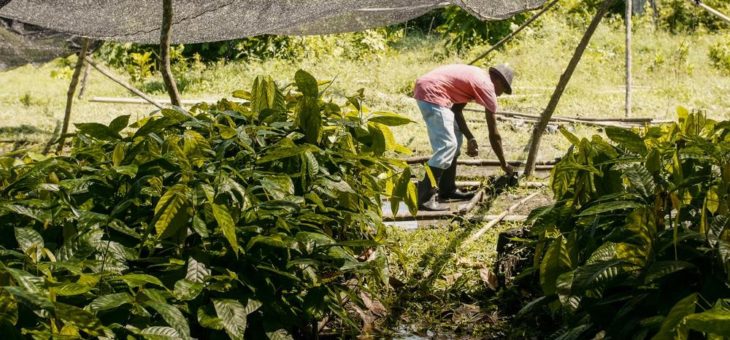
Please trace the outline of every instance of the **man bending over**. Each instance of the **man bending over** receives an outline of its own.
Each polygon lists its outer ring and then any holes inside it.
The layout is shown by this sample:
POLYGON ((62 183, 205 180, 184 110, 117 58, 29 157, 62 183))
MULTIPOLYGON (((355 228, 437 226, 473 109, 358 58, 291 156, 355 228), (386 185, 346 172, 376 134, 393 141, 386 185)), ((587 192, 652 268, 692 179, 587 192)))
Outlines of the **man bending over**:
POLYGON ((467 125, 462 111, 466 104, 472 101, 484 107, 489 134, 489 141, 504 171, 510 175, 514 170, 506 162, 494 115, 497 110, 497 97, 504 93, 512 94, 513 69, 506 65, 491 66, 488 71, 478 67, 460 64, 453 64, 439 67, 416 80, 414 95, 426 124, 429 138, 433 153, 428 163, 437 183, 431 183, 427 175, 418 185, 418 199, 419 209, 431 211, 447 211, 449 207, 438 202, 453 199, 472 199, 474 192, 463 192, 456 188, 456 166, 464 135, 467 139, 467 155, 473 157, 478 156, 478 144, 467 125))

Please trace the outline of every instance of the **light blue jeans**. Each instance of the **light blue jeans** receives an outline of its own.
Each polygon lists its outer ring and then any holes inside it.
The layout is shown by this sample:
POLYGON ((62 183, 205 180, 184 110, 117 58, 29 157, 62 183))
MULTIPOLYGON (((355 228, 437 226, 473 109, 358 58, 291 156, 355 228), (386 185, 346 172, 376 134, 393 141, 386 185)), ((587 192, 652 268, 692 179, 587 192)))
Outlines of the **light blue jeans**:
POLYGON ((417 100, 418 106, 426 123, 429 138, 433 153, 431 158, 428 162, 429 166, 441 169, 445 169, 449 168, 454 158, 459 155, 463 140, 463 136, 455 120, 454 114, 451 109, 426 102, 417 100))

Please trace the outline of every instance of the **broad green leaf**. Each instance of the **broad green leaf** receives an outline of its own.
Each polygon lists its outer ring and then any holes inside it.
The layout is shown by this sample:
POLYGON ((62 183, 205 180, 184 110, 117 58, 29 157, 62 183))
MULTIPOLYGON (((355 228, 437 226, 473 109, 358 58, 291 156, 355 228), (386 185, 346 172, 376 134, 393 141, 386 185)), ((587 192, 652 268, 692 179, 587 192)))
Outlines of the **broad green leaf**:
POLYGON ((223 330, 223 323, 221 319, 215 316, 211 315, 212 309, 209 313, 206 309, 211 309, 207 306, 203 306, 197 309, 197 319, 200 325, 207 328, 218 330, 223 330))
POLYGON ((216 220, 221 231, 230 245, 234 252, 238 254, 239 248, 238 240, 236 235, 235 224, 227 208, 224 206, 212 203, 211 205, 214 216, 216 220))
POLYGON ((151 326, 153 327, 148 327, 142 330, 140 333, 145 339, 152 340, 177 340, 182 338, 178 331, 171 327, 151 326))
POLYGON ((571 261, 566 247, 566 243, 562 235, 551 242, 540 264, 540 282, 545 295, 550 295, 555 293, 556 289, 556 282, 559 275, 571 269, 571 261))
POLYGON ((571 142, 572 145, 577 146, 580 144, 580 139, 572 133, 569 131, 563 126, 559 126, 559 130, 565 137, 567 139, 571 142))
POLYGON ((156 277, 146 274, 128 274, 118 277, 123 281, 131 288, 144 287, 145 285, 150 284, 165 288, 161 281, 156 277))
POLYGON ((295 339, 286 331, 287 330, 281 329, 274 332, 267 332, 266 334, 269 340, 291 340, 295 339))
POLYGON ((227 334, 233 339, 243 339, 245 331, 247 327, 247 315, 246 310, 242 304, 239 301, 230 299, 212 299, 218 317, 222 322, 222 324, 227 334))
POLYGON ((612 127, 607 127, 605 130, 606 134, 609 138, 620 146, 634 153, 641 155, 646 155, 647 149, 643 139, 639 135, 628 129, 612 127))
POLYGON ((15 298, 11 294, 4 290, 0 289, 0 324, 6 322, 14 326, 17 324, 18 318, 18 306, 15 298))
POLYGON ((32 258, 34 262, 38 262, 42 255, 42 251, 45 246, 44 241, 41 235, 35 230, 31 228, 19 228, 15 227, 15 234, 16 240, 21 249, 24 253, 32 258))
POLYGON ((622 268, 622 262, 618 260, 609 260, 611 261, 598 262, 582 266, 576 268, 572 286, 574 292, 579 292, 590 289, 602 288, 606 283, 614 280, 619 277, 623 271, 622 268))
POLYGON ((89 312, 83 309, 74 306, 56 302, 54 305, 54 313, 56 317, 64 321, 65 323, 69 323, 84 331, 90 335, 95 336, 101 335, 103 326, 100 320, 89 312))
POLYGON ((659 261, 652 264, 646 271, 644 282, 649 283, 654 282, 668 275, 681 271, 693 268, 695 268, 694 264, 684 261, 659 261))
POLYGON ((56 294, 60 296, 72 296, 84 294, 90 291, 91 287, 87 285, 83 284, 75 283, 64 283, 60 285, 53 288, 56 294))
POLYGON ((252 96, 250 92, 245 90, 237 90, 232 92, 232 96, 235 98, 247 100, 251 100, 252 96))
POLYGON ((188 259, 188 263, 186 275, 186 279, 192 282, 198 283, 202 283, 211 275, 211 271, 208 269, 204 263, 197 261, 195 258, 191 257, 188 259))
POLYGON ((224 125, 218 124, 217 127, 219 131, 220 136, 224 139, 231 139, 237 136, 238 134, 237 130, 231 127, 224 125))
POLYGON ((32 309, 40 308, 47 309, 53 309, 53 304, 47 296, 41 294, 30 292, 20 287, 14 286, 7 286, 3 287, 6 291, 15 297, 18 302, 24 304, 32 309))
POLYGON ((322 132, 322 117, 320 112, 320 108, 317 97, 301 97, 298 107, 298 123, 305 135, 308 143, 317 145, 319 144, 322 132))
MULTIPOLYGON (((720 198, 719 198, 717 186, 711 186, 707 193, 706 200, 706 202, 707 210, 714 214, 718 211, 720 204, 720 198)), ((728 184, 725 185, 730 185, 730 183, 728 184)))
POLYGON ((113 293, 111 294, 103 295, 98 297, 91 302, 88 306, 89 309, 94 312, 103 311, 117 308, 123 305, 132 303, 134 298, 128 293, 113 293))
POLYGON ((121 139, 121 137, 118 132, 109 127, 99 123, 78 123, 74 125, 80 131, 78 132, 96 139, 113 141, 121 139))
POLYGON ((124 144, 120 143, 116 145, 112 154, 112 162, 114 167, 119 167, 122 163, 124 159, 125 155, 125 149, 124 144))
POLYGON ((260 179, 261 184, 266 193, 274 199, 280 200, 285 198, 290 195, 294 194, 295 187, 291 178, 287 176, 278 176, 270 175, 260 179))
POLYGON ((295 74, 295 80, 297 87, 304 96, 315 97, 319 97, 318 84, 315 78, 310 74, 302 70, 298 70, 295 74))
POLYGON ((153 309, 160 314, 167 324, 176 330, 182 339, 191 339, 189 326, 186 318, 178 308, 170 304, 153 301, 147 301, 145 304, 153 309))
POLYGON ((418 211, 418 194, 416 184, 410 181, 407 184, 407 193, 405 201, 407 205, 412 216, 416 216, 418 211))
POLYGON ((155 207, 156 220, 155 225, 155 231, 160 238, 175 233, 187 224, 191 216, 188 209, 189 205, 189 201, 186 194, 188 189, 183 185, 175 185, 163 194, 155 207))
POLYGON ((173 294, 176 299, 183 301, 189 301, 195 299, 202 291, 204 287, 203 283, 193 282, 186 279, 181 279, 183 280, 178 280, 175 284, 173 294))
POLYGON ((695 312, 697 300, 697 294, 693 293, 678 301, 672 308, 662 324, 660 330, 652 338, 652 340, 672 340, 677 338, 682 339, 687 339, 687 331, 680 328, 682 320, 688 315, 692 314, 695 312))
POLYGON ((129 124, 130 115, 123 115, 116 117, 109 125, 109 129, 117 133, 121 132, 122 130, 126 128, 129 124))
POLYGON ((684 327, 707 334, 713 334, 722 336, 726 336, 730 335, 730 311, 714 308, 713 309, 700 313, 687 315, 682 322, 684 327))
POLYGON ((591 216, 619 210, 634 209, 638 208, 643 207, 643 204, 637 202, 631 201, 608 201, 610 202, 601 203, 593 205, 579 213, 577 216, 580 217, 587 216, 591 216))
POLYGON ((404 116, 391 112, 384 112, 380 111, 373 113, 372 117, 367 121, 371 122, 378 123, 389 126, 399 126, 409 124, 415 122, 410 119, 404 116))
POLYGON ((185 122, 191 120, 192 116, 188 113, 178 108, 163 108, 160 112, 164 117, 169 118, 179 123, 185 122))

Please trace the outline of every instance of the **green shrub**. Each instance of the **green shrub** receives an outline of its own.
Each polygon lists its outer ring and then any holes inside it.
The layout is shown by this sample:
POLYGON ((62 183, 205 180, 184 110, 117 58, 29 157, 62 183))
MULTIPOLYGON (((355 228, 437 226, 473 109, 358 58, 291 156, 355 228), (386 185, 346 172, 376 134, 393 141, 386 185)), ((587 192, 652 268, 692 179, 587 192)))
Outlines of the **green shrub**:
POLYGON ((380 243, 384 230, 381 220, 381 197, 389 197, 395 207, 403 200, 415 210, 415 188, 408 165, 386 156, 407 150, 395 143, 388 126, 407 124, 411 121, 393 113, 371 112, 362 104, 362 91, 345 106, 323 101, 316 79, 299 70, 294 86, 279 87, 270 77, 257 77, 251 91, 236 91, 233 96, 250 100, 244 104, 223 100, 214 105, 199 105, 189 112, 167 109, 128 126, 129 115, 120 117, 107 126, 96 123, 78 124, 70 156, 10 158, 0 158, 0 326, 6 338, 23 335, 39 338, 80 337, 199 338, 263 338, 310 337, 317 333, 317 321, 325 319, 340 321, 345 330, 359 326, 349 315, 347 305, 362 305, 357 290, 380 285, 386 278, 380 243))
POLYGON ((730 74, 730 41, 723 41, 715 44, 710 47, 708 55, 714 67, 726 74, 730 74))
POLYGON ((529 219, 534 222, 531 232, 538 240, 535 249, 534 267, 526 275, 534 274, 538 279, 543 295, 524 307, 521 313, 525 320, 538 319, 540 315, 548 315, 558 327, 554 335, 563 339, 611 338, 616 339, 686 339, 690 331, 711 336, 730 336, 730 249, 730 121, 716 122, 680 108, 680 123, 648 128, 638 132, 616 128, 605 130, 612 144, 597 136, 590 139, 580 139, 566 131, 561 131, 574 145, 555 167, 551 177, 551 188, 558 203, 532 212, 529 219))

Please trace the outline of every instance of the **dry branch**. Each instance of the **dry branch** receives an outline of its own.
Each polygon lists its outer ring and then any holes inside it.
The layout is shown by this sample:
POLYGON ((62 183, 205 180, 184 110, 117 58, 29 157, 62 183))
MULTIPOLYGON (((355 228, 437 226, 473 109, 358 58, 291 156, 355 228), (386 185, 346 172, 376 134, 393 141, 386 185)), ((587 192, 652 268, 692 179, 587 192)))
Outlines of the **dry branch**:
POLYGON ((528 201, 540 194, 539 192, 535 192, 516 203, 500 214, 498 215, 492 220, 471 236, 470 238, 465 241, 462 245, 467 244, 476 240, 484 234, 488 230, 496 225, 515 210, 528 201))

